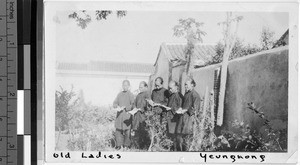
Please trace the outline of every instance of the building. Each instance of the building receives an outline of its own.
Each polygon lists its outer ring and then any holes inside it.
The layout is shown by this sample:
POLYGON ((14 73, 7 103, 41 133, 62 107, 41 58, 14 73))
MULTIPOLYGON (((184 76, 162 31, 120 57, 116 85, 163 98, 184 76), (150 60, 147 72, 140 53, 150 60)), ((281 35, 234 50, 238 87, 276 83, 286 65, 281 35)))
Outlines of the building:
POLYGON ((131 83, 131 92, 137 92, 140 81, 145 81, 147 82, 150 75, 153 71, 154 66, 150 64, 134 63, 129 63, 97 61, 92 61, 88 63, 57 63, 56 68, 56 89, 59 90, 61 86, 64 89, 69 90, 74 86, 74 90, 77 94, 82 92, 84 96, 86 102, 90 102, 94 105, 103 106, 111 105, 114 100, 116 96, 122 89, 122 80, 128 79, 131 83))
MULTIPOLYGON (((279 40, 278 47, 231 60, 229 61, 228 66, 224 105, 224 121, 222 128, 231 130, 231 122, 237 120, 248 124, 259 133, 264 132, 264 121, 251 111, 248 107, 248 103, 254 102, 257 107, 262 107, 261 111, 265 114, 273 128, 286 130, 288 119, 288 62, 289 58, 288 35, 288 30, 279 40)), ((195 89, 203 99, 206 89, 214 94, 216 104, 218 101, 217 97, 219 93, 220 79, 220 71, 222 63, 211 65, 206 65, 210 58, 214 53, 214 45, 197 45, 195 53, 192 59, 192 70, 189 71, 197 84, 195 89)), ((179 82, 183 85, 184 77, 183 73, 185 69, 184 44, 164 44, 161 45, 157 59, 154 66, 156 68, 150 78, 150 83, 153 83, 154 79, 159 76, 163 77, 166 83, 171 79, 179 82)), ((217 113, 217 108, 215 108, 215 120, 217 113)), ((183 86, 181 92, 184 94, 183 86)), ((167 88, 167 83, 163 84, 167 88)))
MULTIPOLYGON (((150 88, 151 89, 153 89, 154 81, 156 77, 161 77, 167 82, 172 79, 180 82, 180 76, 183 72, 185 69, 186 60, 185 53, 186 43, 162 43, 159 50, 157 58, 154 65, 154 71, 149 80, 150 88)), ((191 58, 191 70, 196 67, 203 66, 207 65, 207 64, 215 53, 215 48, 214 50, 215 45, 203 44, 196 44, 195 47, 194 52, 191 58)), ((164 83, 164 87, 167 88, 168 83, 164 83)))
POLYGON ((272 48, 274 48, 282 46, 289 45, 289 29, 277 40, 272 48))

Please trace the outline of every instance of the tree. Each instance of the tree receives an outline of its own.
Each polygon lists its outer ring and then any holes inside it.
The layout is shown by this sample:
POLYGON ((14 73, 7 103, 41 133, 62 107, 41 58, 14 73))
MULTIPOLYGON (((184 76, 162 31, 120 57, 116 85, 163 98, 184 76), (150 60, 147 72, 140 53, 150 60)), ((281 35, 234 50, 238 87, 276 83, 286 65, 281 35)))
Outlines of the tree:
POLYGON ((225 43, 223 59, 222 66, 221 74, 220 87, 219 99, 218 108, 217 121, 217 125, 221 126, 223 123, 224 104, 225 92, 227 75, 228 61, 231 53, 236 41, 238 28, 239 23, 243 18, 244 17, 240 16, 233 17, 232 12, 226 12, 227 16, 226 21, 217 24, 222 25, 223 25, 224 44, 225 43))
MULTIPOLYGON (((275 33, 268 28, 264 27, 263 28, 260 34, 260 44, 259 46, 255 44, 245 44, 244 41, 237 37, 233 47, 232 50, 231 55, 230 53, 229 60, 231 60, 240 57, 246 56, 247 55, 256 53, 264 50, 268 50, 272 48, 274 44, 274 35, 275 33)), ((219 41, 215 47, 216 54, 213 57, 211 62, 209 63, 212 64, 219 63, 223 61, 223 57, 224 51, 225 46, 224 41, 219 41)))
MULTIPOLYGON (((85 10, 81 10, 79 11, 74 11, 71 15, 70 13, 68 17, 71 19, 74 19, 77 23, 77 25, 83 29, 85 29, 86 28, 88 24, 92 22, 92 16, 85 10)), ((108 16, 114 13, 113 11, 105 10, 96 10, 95 13, 95 18, 97 21, 101 20, 105 20, 109 17, 108 16)), ((121 18, 127 15, 127 11, 126 11, 118 10, 120 11, 115 11, 116 16, 119 18, 121 18)))
POLYGON ((73 92, 73 88, 69 91, 66 90, 61 87, 60 86, 60 91, 56 91, 55 94, 55 129, 59 131, 58 133, 58 137, 56 143, 56 147, 57 145, 60 137, 61 131, 65 130, 69 128, 70 113, 73 108, 76 107, 78 99, 74 98, 77 95, 73 92))
POLYGON ((174 35, 174 36, 179 37, 183 37, 187 40, 187 44, 185 48, 185 52, 186 66, 185 70, 187 75, 189 75, 191 61, 191 57, 194 51, 195 44, 196 44, 199 42, 203 43, 203 41, 202 37, 207 34, 206 33, 200 29, 204 24, 203 22, 198 22, 193 18, 189 18, 185 19, 179 19, 179 23, 173 27, 174 35))
MULTIPOLYGON (((229 57, 229 61, 230 60, 241 57, 251 54, 261 51, 261 48, 258 46, 254 44, 249 44, 245 45, 244 41, 237 37, 236 41, 234 45, 231 53, 229 57)), ((219 41, 215 47, 216 54, 213 56, 211 62, 210 60, 210 64, 212 64, 219 63, 223 61, 223 57, 225 45, 224 44, 222 41, 219 41)))
POLYGON ((270 30, 268 27, 263 27, 262 31, 261 32, 260 43, 261 41, 262 50, 268 50, 272 48, 275 42, 274 38, 275 32, 270 30))

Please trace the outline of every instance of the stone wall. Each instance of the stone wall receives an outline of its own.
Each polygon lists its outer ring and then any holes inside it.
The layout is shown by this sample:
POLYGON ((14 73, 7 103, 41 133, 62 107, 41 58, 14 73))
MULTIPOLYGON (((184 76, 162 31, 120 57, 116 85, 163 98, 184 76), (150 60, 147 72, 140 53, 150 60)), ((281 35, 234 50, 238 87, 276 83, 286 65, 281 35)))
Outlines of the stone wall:
MULTIPOLYGON (((230 128, 230 122, 236 120, 245 122, 258 131, 261 129, 263 124, 261 119, 247 108, 247 103, 254 102, 265 114, 275 128, 281 129, 287 127, 288 113, 288 46, 285 46, 251 55, 233 60, 229 62, 225 98, 224 121, 224 127, 230 128)), ((213 89, 214 79, 214 70, 222 65, 217 64, 193 70, 192 74, 197 84, 196 89, 202 97, 205 93, 205 89, 207 86, 210 92, 213 89)))

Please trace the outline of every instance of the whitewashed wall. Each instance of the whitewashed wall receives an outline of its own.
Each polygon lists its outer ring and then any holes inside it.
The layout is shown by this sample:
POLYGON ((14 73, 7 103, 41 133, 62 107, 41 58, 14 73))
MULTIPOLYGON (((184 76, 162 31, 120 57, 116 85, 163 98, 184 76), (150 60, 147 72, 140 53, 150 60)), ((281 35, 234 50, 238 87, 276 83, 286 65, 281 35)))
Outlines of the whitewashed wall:
POLYGON ((94 76, 87 76, 69 75, 65 75, 57 74, 56 79, 56 89, 60 91, 60 86, 61 86, 69 91, 71 89, 72 85, 74 86, 74 90, 78 95, 80 90, 82 90, 84 95, 85 100, 86 102, 90 102, 94 105, 101 106, 105 106, 112 105, 113 102, 118 93, 122 90, 122 82, 124 79, 128 79, 130 81, 131 85, 131 91, 133 92, 137 90, 141 81, 145 81, 148 82, 150 73, 148 76, 136 76, 132 77, 128 76, 116 76, 112 77, 94 76))

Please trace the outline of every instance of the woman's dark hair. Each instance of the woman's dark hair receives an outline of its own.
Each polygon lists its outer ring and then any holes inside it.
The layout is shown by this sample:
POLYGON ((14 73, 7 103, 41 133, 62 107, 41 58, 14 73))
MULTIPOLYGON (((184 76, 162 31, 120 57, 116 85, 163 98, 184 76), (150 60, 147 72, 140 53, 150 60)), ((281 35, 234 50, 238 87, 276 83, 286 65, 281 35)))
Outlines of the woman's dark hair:
POLYGON ((158 77, 154 80, 156 81, 158 78, 160 81, 162 85, 163 83, 163 78, 162 77, 158 77))
POLYGON ((127 85, 130 85, 130 81, 128 80, 124 80, 122 84, 126 83, 125 82, 129 84, 127 85))
POLYGON ((147 83, 145 81, 141 81, 141 83, 145 86, 143 87, 148 87, 147 83))
POLYGON ((176 87, 179 87, 179 83, 177 81, 173 81, 176 87))
POLYGON ((195 88, 196 85, 196 81, 195 83, 194 79, 191 79, 191 83, 195 88))
POLYGON ((193 78, 188 78, 187 81, 191 81, 190 82, 193 86, 194 88, 196 85, 196 83, 193 78))

